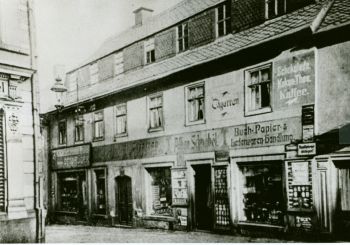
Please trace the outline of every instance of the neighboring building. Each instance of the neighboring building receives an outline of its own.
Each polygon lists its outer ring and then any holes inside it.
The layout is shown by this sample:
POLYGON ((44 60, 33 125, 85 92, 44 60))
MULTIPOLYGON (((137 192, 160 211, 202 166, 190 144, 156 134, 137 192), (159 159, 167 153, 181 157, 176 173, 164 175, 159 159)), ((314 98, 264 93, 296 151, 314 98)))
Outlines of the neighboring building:
POLYGON ((38 97, 38 84, 36 68, 35 31, 32 0, 12 0, 10 1, 0 1, 0 243, 7 242, 35 242, 42 241, 44 237, 42 203, 40 195, 44 177, 40 170, 42 163, 41 143, 43 142, 40 132, 38 97))
POLYGON ((349 32, 350 16, 350 5, 349 1, 251 0, 187 0, 154 17, 150 17, 151 11, 144 8, 136 9, 136 26, 110 39, 83 65, 67 73, 67 92, 63 110, 47 112, 49 138, 50 166, 49 214, 52 221, 65 222, 108 223, 112 225, 126 225, 191 230, 231 230, 237 232, 315 232, 332 234, 349 224, 347 213, 350 209, 348 205, 350 156, 348 147, 335 142, 330 153, 327 139, 343 125, 350 122, 350 111, 348 107, 350 96, 350 39, 343 34, 349 32))

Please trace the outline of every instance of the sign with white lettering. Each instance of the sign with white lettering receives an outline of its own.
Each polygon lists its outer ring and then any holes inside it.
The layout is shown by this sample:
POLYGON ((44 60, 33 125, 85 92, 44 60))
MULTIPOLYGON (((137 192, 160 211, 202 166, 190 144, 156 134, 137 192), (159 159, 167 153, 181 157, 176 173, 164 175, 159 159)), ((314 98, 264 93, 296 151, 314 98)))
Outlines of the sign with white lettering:
POLYGON ((84 167, 88 167, 90 164, 90 145, 79 145, 81 146, 77 146, 61 149, 52 150, 52 169, 66 169, 84 167))
POLYGON ((285 59, 274 62, 274 75, 273 79, 274 101, 274 109, 282 109, 287 107, 296 106, 300 106, 306 104, 310 104, 314 103, 315 77, 315 58, 314 51, 304 53, 289 57, 285 59))
POLYGON ((316 143, 301 143, 303 144, 298 144, 298 154, 299 156, 303 156, 316 155, 316 143))

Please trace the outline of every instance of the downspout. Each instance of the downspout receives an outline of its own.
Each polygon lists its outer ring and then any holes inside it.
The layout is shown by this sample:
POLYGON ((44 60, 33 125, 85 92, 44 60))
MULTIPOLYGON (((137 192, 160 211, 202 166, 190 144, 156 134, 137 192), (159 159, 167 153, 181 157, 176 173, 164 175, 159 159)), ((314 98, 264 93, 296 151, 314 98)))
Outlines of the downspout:
POLYGON ((28 0, 27 3, 28 19, 29 31, 30 53, 30 63, 31 67, 34 71, 31 77, 32 99, 32 112, 33 120, 34 142, 33 148, 34 150, 33 154, 34 160, 34 205, 36 220, 36 242, 44 242, 44 230, 42 220, 42 209, 41 204, 42 196, 40 182, 39 155, 39 151, 40 143, 39 145, 40 129, 39 108, 39 104, 37 100, 39 97, 39 86, 37 75, 37 54, 36 39, 35 35, 36 33, 33 10, 33 4, 34 4, 32 0, 28 0))

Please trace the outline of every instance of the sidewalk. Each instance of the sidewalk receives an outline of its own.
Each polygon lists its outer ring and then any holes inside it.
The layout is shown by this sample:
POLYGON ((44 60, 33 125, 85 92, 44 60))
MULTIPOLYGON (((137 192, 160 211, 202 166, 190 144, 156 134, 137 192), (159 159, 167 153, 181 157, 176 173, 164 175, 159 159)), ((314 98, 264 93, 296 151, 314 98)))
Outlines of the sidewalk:
POLYGON ((102 243, 100 242, 109 243, 245 243, 249 242, 260 243, 278 243, 293 242, 283 240, 267 238, 256 238, 237 236, 226 235, 201 232, 192 232, 172 231, 145 229, 122 228, 106 227, 84 226, 60 225, 52 225, 46 227, 46 243, 102 243))

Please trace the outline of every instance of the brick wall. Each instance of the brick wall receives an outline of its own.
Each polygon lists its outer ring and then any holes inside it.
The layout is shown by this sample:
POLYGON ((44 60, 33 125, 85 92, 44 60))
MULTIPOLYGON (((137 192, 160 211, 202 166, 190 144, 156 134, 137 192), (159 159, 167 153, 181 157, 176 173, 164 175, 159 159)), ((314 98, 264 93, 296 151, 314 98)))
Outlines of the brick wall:
POLYGON ((110 55, 98 61, 99 77, 99 81, 102 81, 107 79, 113 77, 113 64, 113 55, 110 55))
POLYGON ((156 61, 161 59, 168 58, 172 56, 176 53, 176 28, 171 28, 168 30, 166 30, 156 35, 155 36, 155 53, 156 61))
POLYGON ((144 51, 143 42, 141 41, 139 42, 134 44, 128 47, 123 50, 124 68, 124 70, 125 72, 132 69, 142 66, 144 62, 144 51))
POLYGON ((215 38, 215 9, 211 9, 195 17, 189 21, 189 43, 190 47, 201 45, 208 43, 214 40, 215 38))
POLYGON ((238 32, 258 24, 264 21, 265 17, 265 9, 264 4, 265 0, 231 0, 232 18, 231 17, 232 23, 232 28, 233 32, 238 32))

